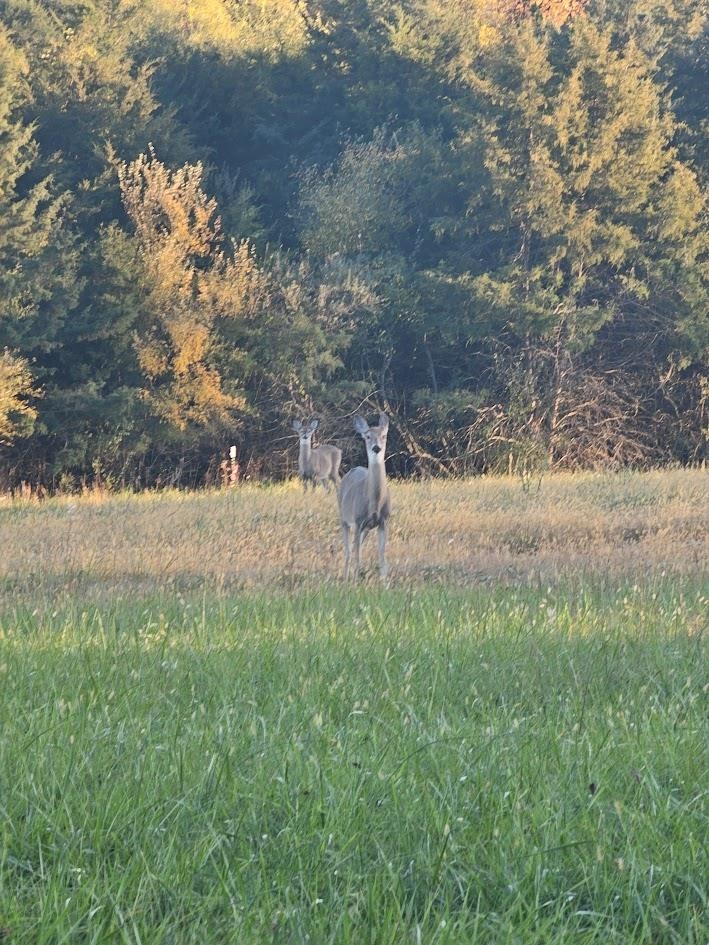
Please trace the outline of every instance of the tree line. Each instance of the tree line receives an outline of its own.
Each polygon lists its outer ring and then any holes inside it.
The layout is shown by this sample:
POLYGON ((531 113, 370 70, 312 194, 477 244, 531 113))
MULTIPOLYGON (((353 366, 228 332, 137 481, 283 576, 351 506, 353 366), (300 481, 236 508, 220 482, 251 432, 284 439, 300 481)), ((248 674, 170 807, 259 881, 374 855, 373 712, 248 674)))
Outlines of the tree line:
POLYGON ((692 0, 137 0, 0 0, 0 487, 74 488, 85 483, 138 488, 211 482, 231 444, 236 444, 243 473, 279 477, 295 465, 292 417, 318 415, 324 434, 346 446, 353 412, 384 409, 391 417, 390 467, 395 474, 451 474, 541 468, 615 468, 704 461, 709 423, 707 236, 708 14, 692 0))

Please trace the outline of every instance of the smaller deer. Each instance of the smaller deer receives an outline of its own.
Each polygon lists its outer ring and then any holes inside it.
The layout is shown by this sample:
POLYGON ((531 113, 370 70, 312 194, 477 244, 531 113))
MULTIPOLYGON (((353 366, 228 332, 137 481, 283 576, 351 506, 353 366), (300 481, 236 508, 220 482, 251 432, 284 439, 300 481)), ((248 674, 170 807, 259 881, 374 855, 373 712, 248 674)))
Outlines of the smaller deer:
POLYGON ((378 426, 370 426, 362 416, 356 415, 354 419, 355 430, 363 437, 367 451, 368 467, 357 467, 349 471, 342 480, 339 495, 340 514, 345 554, 344 577, 346 581, 349 577, 351 553, 354 549, 354 565, 355 579, 359 576, 361 545, 368 532, 376 527, 378 531, 378 545, 380 576, 385 579, 387 571, 386 556, 387 526, 391 511, 390 497, 386 479, 385 456, 389 419, 384 413, 380 413, 378 426))
POLYGON ((306 493, 309 481, 314 489, 319 481, 329 493, 330 489, 329 482, 333 483, 337 492, 340 481, 339 469, 343 452, 338 447, 331 445, 324 445, 317 447, 312 447, 312 436, 320 422, 315 418, 307 422, 296 419, 292 422, 293 429, 299 434, 299 455, 298 468, 306 493))

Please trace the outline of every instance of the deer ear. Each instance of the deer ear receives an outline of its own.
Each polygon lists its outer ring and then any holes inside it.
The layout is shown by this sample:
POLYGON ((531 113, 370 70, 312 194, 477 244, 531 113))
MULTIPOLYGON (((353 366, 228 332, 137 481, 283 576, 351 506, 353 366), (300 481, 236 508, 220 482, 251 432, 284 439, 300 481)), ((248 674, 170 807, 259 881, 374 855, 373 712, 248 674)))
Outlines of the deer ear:
POLYGON ((312 431, 313 431, 317 428, 319 424, 319 420, 316 418, 314 418, 309 421, 308 428, 312 431))
POLYGON ((389 422, 388 416, 382 412, 380 412, 379 419, 379 428, 385 431, 388 430, 389 422))
POLYGON ((302 422, 298 419, 296 419, 292 421, 292 427, 296 432, 300 433, 302 429, 302 422))
POLYGON ((364 435, 368 432, 369 428, 367 421, 360 415, 356 415, 354 418, 354 428, 360 435, 364 435))

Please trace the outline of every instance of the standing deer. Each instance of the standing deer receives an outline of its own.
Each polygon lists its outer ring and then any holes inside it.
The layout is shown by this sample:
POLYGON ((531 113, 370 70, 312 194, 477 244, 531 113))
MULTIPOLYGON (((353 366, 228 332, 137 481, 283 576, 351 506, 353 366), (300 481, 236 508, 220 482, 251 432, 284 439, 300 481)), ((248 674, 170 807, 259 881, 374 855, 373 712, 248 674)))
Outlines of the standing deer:
POLYGON ((344 574, 345 581, 349 577, 351 552, 354 548, 355 579, 359 576, 361 544, 368 531, 376 527, 378 531, 378 544, 380 576, 384 578, 387 572, 385 553, 387 537, 387 526, 391 510, 390 496, 386 479, 385 454, 389 419, 384 413, 380 413, 378 426, 370 426, 362 416, 356 415, 354 419, 355 430, 364 438, 367 452, 368 467, 356 467, 346 474, 340 486, 339 500, 345 559, 344 574))
POLYGON ((312 436, 319 423, 318 419, 311 419, 308 423, 297 419, 292 422, 293 429, 299 434, 299 459, 298 463, 299 473, 303 481, 305 492, 310 481, 314 490, 317 482, 321 482, 326 491, 330 492, 329 481, 333 483, 337 492, 340 481, 339 469, 341 461, 342 453, 338 447, 331 445, 324 445, 317 447, 311 447, 312 436))

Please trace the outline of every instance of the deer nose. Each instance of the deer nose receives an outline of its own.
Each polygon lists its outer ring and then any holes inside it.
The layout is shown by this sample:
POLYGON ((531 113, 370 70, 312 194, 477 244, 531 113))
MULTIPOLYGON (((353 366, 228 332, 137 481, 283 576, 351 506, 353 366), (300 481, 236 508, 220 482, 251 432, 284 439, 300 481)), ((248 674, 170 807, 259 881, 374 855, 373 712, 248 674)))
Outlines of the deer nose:
POLYGON ((374 445, 372 448, 372 452, 376 454, 379 454, 377 453, 381 452, 381 447, 378 445, 374 445))

